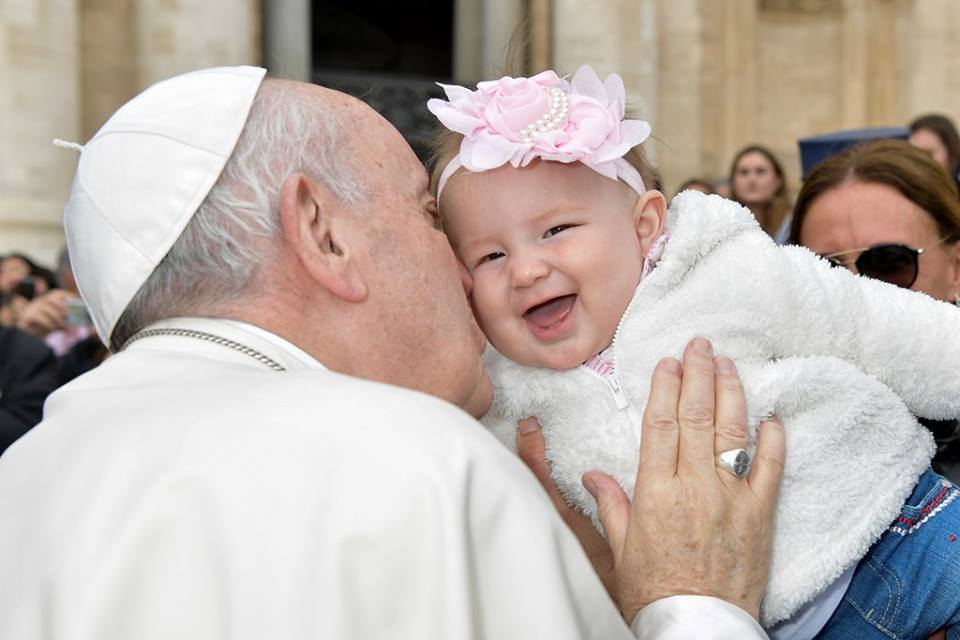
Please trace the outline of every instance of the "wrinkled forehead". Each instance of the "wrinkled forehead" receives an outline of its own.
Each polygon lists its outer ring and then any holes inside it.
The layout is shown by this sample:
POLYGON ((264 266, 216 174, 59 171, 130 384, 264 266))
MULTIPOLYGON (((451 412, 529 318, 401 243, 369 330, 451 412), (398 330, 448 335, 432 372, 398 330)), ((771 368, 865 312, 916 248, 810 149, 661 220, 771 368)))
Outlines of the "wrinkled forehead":
POLYGON ((901 194, 897 189, 885 184, 849 179, 822 193, 810 203, 802 224, 800 239, 804 244, 822 252, 837 251, 886 243, 903 243, 913 246, 923 246, 939 235, 935 220, 929 213, 901 194))

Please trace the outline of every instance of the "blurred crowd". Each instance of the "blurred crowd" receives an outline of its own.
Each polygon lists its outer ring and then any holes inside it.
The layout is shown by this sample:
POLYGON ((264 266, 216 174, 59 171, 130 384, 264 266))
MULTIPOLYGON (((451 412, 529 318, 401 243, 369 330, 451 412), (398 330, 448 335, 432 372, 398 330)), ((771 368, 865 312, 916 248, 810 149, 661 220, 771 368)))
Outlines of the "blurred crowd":
POLYGON ((73 278, 67 253, 64 249, 59 255, 55 271, 40 265, 26 255, 16 253, 0 257, 0 452, 41 420, 44 399, 55 389, 98 365, 109 354, 95 333, 73 278))
MULTIPOLYGON (((687 179, 677 188, 677 193, 690 189, 731 199, 749 208, 765 231, 779 243, 784 244, 789 240, 793 203, 782 163, 770 148, 757 144, 751 144, 738 151, 731 162, 727 175, 710 179, 695 177, 687 179)), ((951 119, 941 114, 930 114, 914 119, 906 130, 910 144, 927 152, 947 173, 960 189, 960 135, 951 119)))
MULTIPOLYGON (((677 191, 693 189, 735 200, 750 210, 762 228, 777 242, 803 245, 842 268, 925 293, 944 302, 960 305, 960 136, 950 118, 934 114, 918 118, 902 131, 902 140, 886 138, 841 145, 812 166, 804 166, 802 187, 795 198, 790 192, 784 166, 769 148, 758 143, 746 146, 733 156, 727 176, 689 178, 677 191)), ((39 265, 27 255, 16 253, 0 257, 0 452, 39 421, 45 398, 58 387, 100 364, 110 353, 97 337, 73 278, 65 249, 53 269, 39 265)), ((960 438, 956 421, 926 423, 938 442, 935 471, 960 481, 960 438)))

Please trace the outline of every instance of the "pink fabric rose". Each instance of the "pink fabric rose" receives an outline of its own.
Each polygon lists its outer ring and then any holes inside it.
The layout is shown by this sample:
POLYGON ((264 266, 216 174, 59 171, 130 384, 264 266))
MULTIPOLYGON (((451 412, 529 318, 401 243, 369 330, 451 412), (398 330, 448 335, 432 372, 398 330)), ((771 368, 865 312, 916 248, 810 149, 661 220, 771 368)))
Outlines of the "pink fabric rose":
POLYGON ((478 93, 483 94, 486 99, 482 113, 486 122, 490 123, 491 128, 511 142, 521 142, 522 131, 551 109, 551 101, 544 88, 553 87, 564 88, 565 82, 552 71, 547 71, 531 78, 513 78, 507 77, 495 82, 482 82, 478 84, 478 93))
POLYGON ((446 127, 463 135, 458 162, 469 171, 483 171, 498 167, 508 162, 515 167, 527 166, 534 158, 567 163, 579 161, 602 174, 614 179, 628 171, 622 158, 631 148, 643 142, 650 134, 650 124, 637 120, 624 120, 625 94, 623 82, 617 74, 611 74, 603 83, 589 66, 581 66, 570 83, 552 71, 546 71, 529 78, 504 77, 499 80, 478 83, 476 92, 454 85, 442 85, 448 100, 431 99, 426 106, 446 127))

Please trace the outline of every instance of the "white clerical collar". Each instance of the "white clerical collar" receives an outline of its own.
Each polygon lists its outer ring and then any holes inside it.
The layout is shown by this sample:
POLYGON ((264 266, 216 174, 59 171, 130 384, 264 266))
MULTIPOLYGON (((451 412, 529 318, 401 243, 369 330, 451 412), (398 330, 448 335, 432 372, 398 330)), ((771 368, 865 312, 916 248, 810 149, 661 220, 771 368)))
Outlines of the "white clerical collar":
POLYGON ((287 340, 275 334, 255 325, 236 320, 226 319, 221 319, 220 321, 258 336, 278 347, 304 365, 311 369, 320 370, 327 370, 323 364, 301 349, 287 340))

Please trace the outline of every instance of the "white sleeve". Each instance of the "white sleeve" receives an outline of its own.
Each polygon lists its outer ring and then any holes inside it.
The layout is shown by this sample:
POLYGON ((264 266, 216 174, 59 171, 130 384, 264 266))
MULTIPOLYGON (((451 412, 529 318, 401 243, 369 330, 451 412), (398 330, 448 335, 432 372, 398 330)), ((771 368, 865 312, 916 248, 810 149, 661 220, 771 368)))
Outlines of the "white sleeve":
POLYGON ((960 340, 960 311, 955 307, 920 293, 907 290, 873 279, 856 276, 845 269, 833 268, 801 246, 773 249, 782 255, 768 257, 782 263, 782 268, 769 268, 766 286, 778 288, 780 351, 776 356, 805 355, 828 355, 842 358, 877 378, 896 392, 915 415, 936 419, 960 418, 960 340))
MULTIPOLYGON (((466 528, 461 535, 470 542, 469 597, 483 613, 483 637, 492 639, 541 637, 556 640, 628 640, 631 635, 621 615, 607 594, 573 534, 562 521, 537 481, 515 456, 491 442, 489 455, 475 457, 469 469, 469 484, 458 493, 468 496, 468 516, 461 519, 466 528)), ((466 637, 465 629, 463 634, 437 637, 466 637)), ((449 588, 441 595, 448 598, 449 588)), ((482 637, 474 631, 472 637, 482 637)))
POLYGON ((692 638, 700 640, 727 640, 734 637, 740 640, 764 640, 769 638, 755 619, 742 609, 721 599, 711 597, 686 595, 669 597, 654 602, 642 609, 634 619, 631 628, 637 640, 686 640, 692 638))

